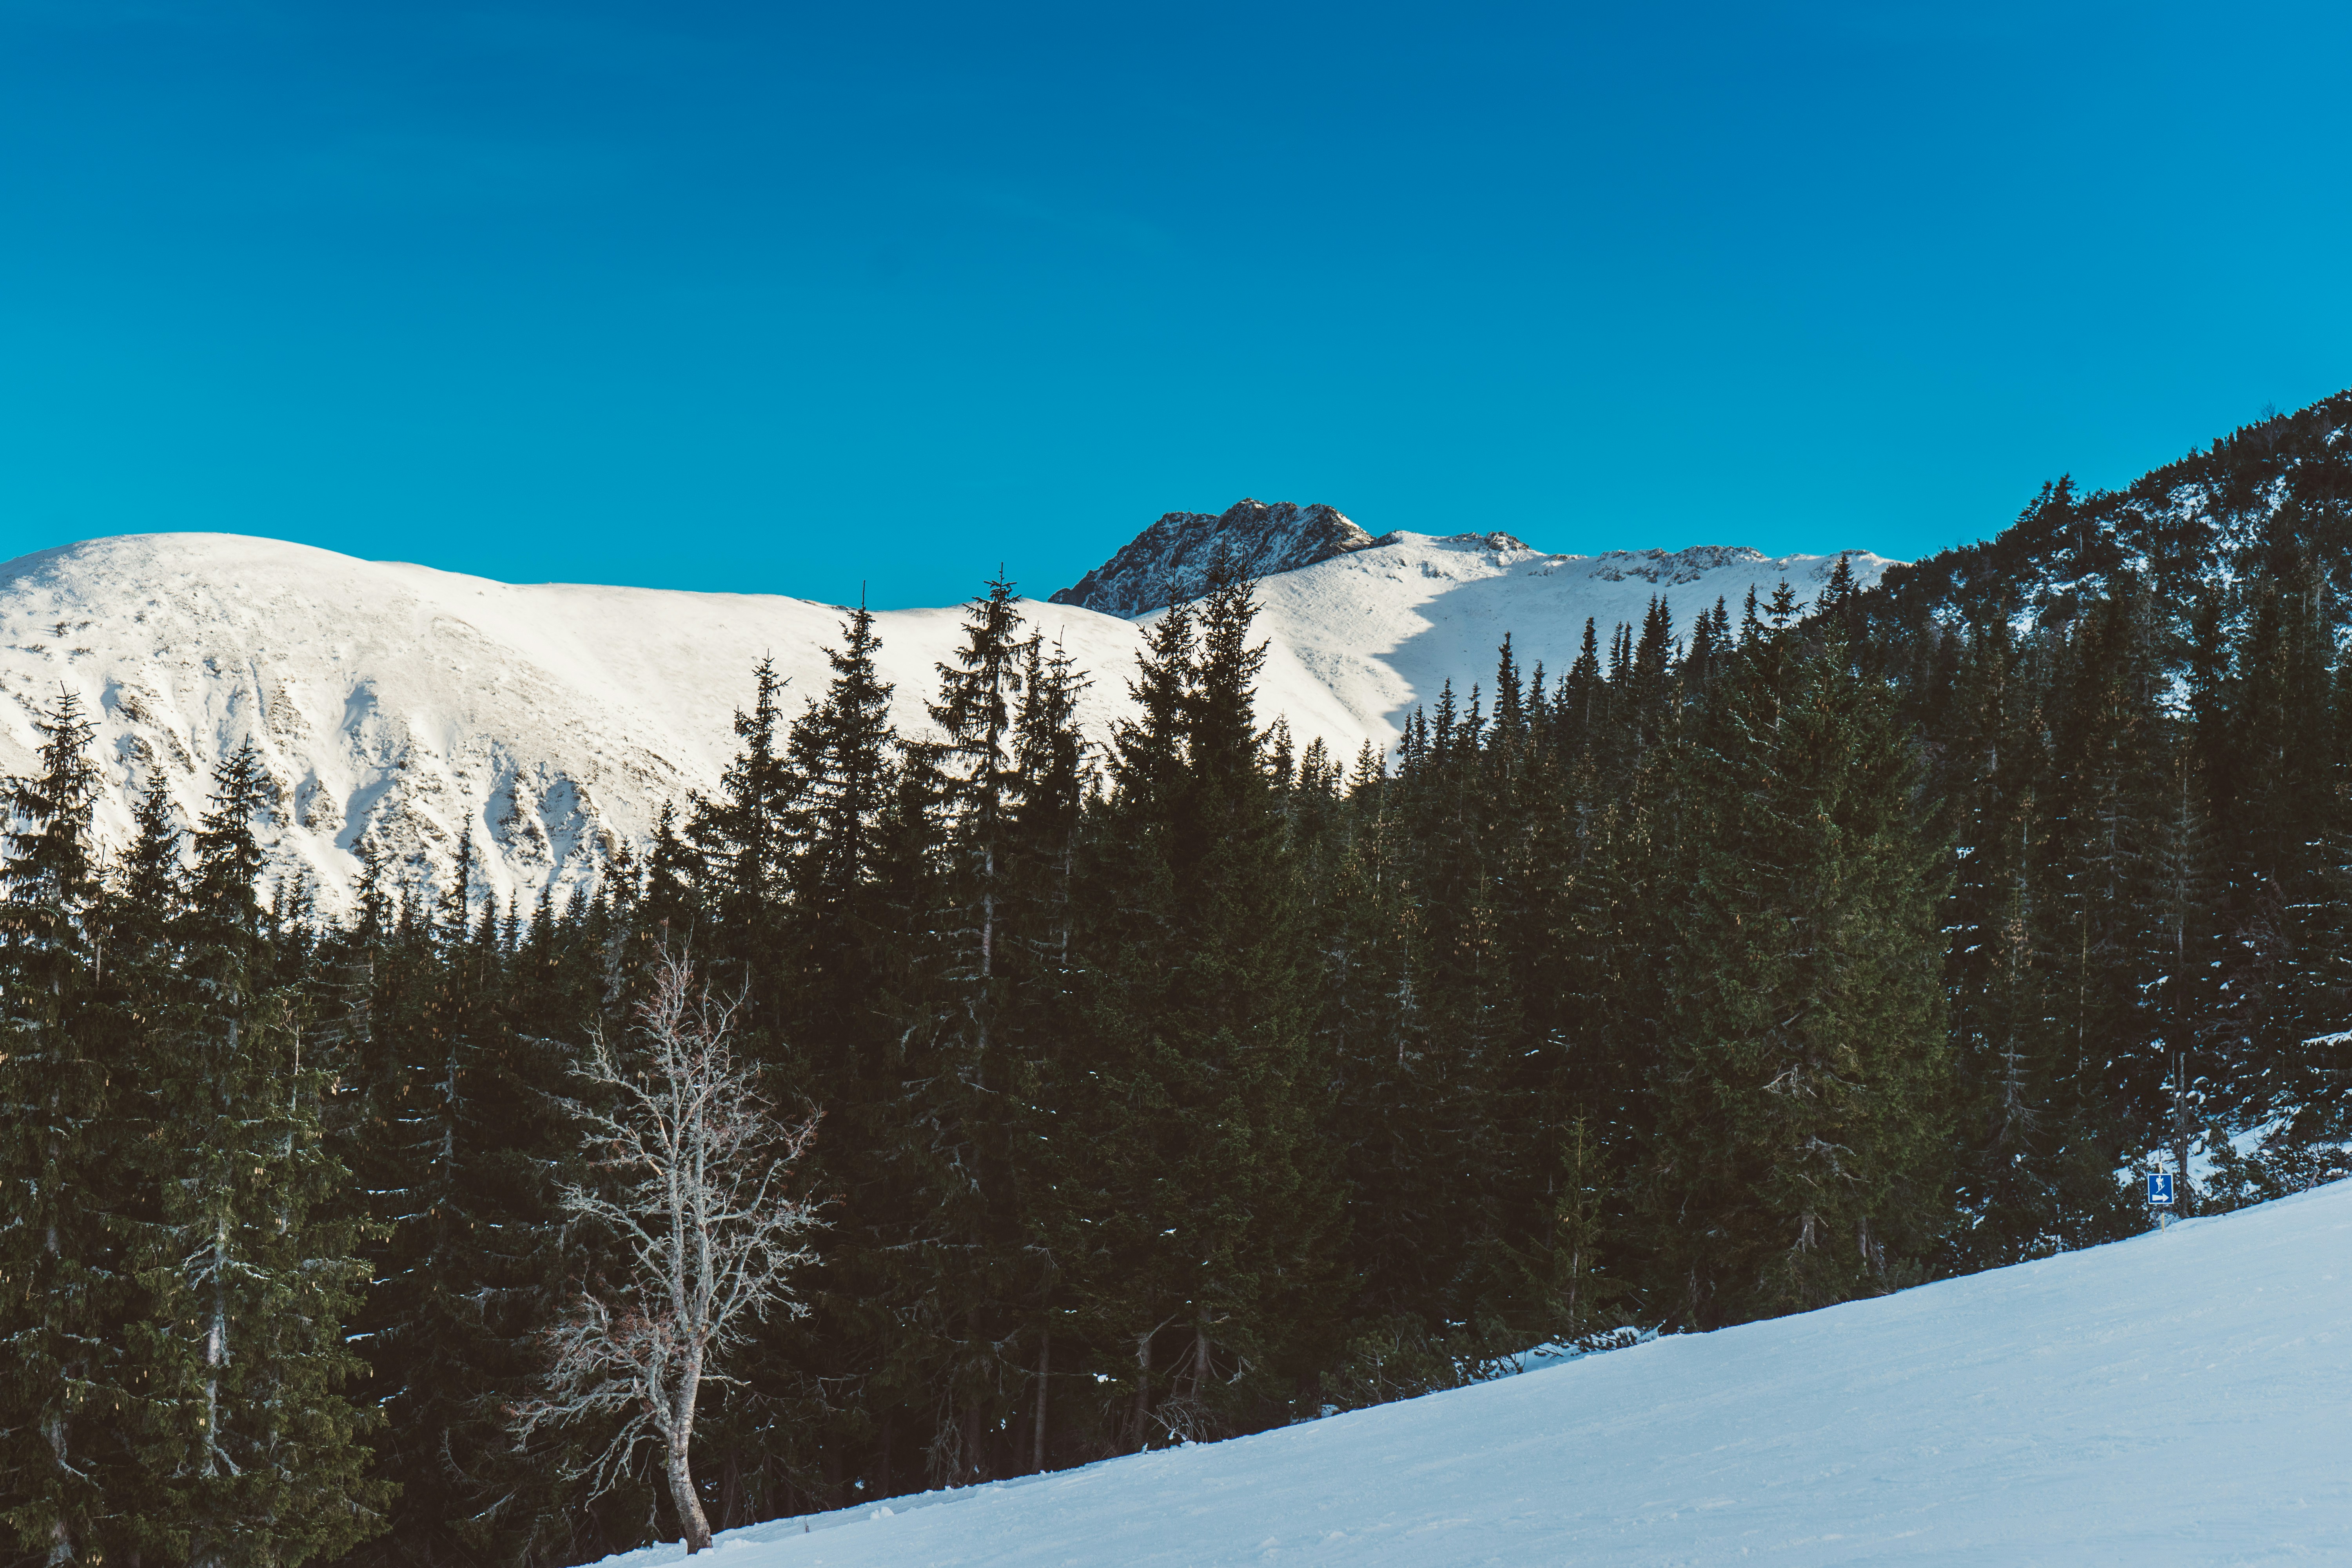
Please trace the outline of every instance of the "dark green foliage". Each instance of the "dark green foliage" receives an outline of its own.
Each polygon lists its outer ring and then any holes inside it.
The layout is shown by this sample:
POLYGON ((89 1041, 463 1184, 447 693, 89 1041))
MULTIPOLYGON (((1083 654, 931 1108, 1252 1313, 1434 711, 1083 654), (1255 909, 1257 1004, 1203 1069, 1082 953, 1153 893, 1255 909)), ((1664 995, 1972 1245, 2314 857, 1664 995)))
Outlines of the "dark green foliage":
POLYGON ((1084 981, 1082 1060, 1063 1075, 1049 1169, 1056 1193, 1049 1237, 1076 1330, 1129 1408, 1106 1416, 1106 1440, 1128 1446, 1217 1433, 1285 1411, 1315 1384, 1308 1353, 1334 1298, 1340 1198, 1318 1128, 1315 1038, 1307 1013, 1306 914, 1282 812, 1281 785, 1256 726, 1252 686, 1263 652, 1246 641, 1255 609, 1248 583, 1217 569, 1199 614, 1179 607, 1161 617, 1134 688, 1142 715, 1120 729, 1111 756, 1112 790, 1079 871, 1080 937, 1094 956, 1084 981))
POLYGON ((0 1435, 7 1521, 23 1551, 56 1562, 101 1554, 123 1535, 112 1489, 125 1479, 123 1320, 135 1301, 118 1226, 130 1194, 121 1176, 128 1147, 124 1114, 132 1080, 121 1020, 98 1004, 105 944, 99 922, 100 885, 89 828, 100 777, 87 752, 90 730, 69 690, 39 720, 41 773, 8 783, 8 859, 0 871, 0 993, 6 1008, 0 1048, 0 1183, 5 1183, 5 1226, 0 1228, 0 1331, 7 1417, 0 1435))
MULTIPOLYGON (((903 1162, 917 1199, 899 1263, 890 1272, 899 1341, 887 1364, 893 1430, 930 1428, 922 1447, 923 1473, 935 1483, 961 1484, 1020 1466, 1012 1455, 983 1438, 1020 1421, 1049 1328, 1044 1307, 1050 1279, 1044 1256, 1025 1244, 1034 1228, 1036 1121, 1033 1094, 1049 1039, 1037 1026, 1038 988, 1054 984, 1045 963, 1057 934, 1053 908, 1036 899, 1054 842, 1039 843, 1024 753, 1050 739, 1030 734, 1042 706, 1057 700, 1037 637, 1024 636, 1012 583, 1000 579, 968 607, 963 639, 929 710, 941 741, 910 748, 908 827, 919 809, 936 828, 936 868, 927 879, 900 875, 901 889, 928 907, 907 924, 919 994, 910 994, 905 1089, 897 1115, 905 1131, 903 1162)), ((1034 784, 1051 790, 1049 759, 1034 784)))
MULTIPOLYGON (((1286 1397, 1307 1373, 1298 1355, 1318 1328, 1336 1272, 1339 1197, 1317 1129, 1316 1087, 1329 1078, 1313 1052, 1307 1010, 1307 910, 1281 804, 1282 779, 1257 728, 1253 684, 1265 650, 1247 643, 1255 609, 1249 584, 1223 564, 1213 568, 1202 617, 1200 658, 1185 740, 1189 779, 1160 823, 1141 825, 1151 850, 1179 883, 1157 942, 1166 965, 1166 1007, 1152 1007, 1149 983, 1121 1005, 1160 1033, 1155 1078, 1196 1143, 1183 1153, 1198 1163, 1171 1185, 1185 1191, 1177 1235, 1209 1253, 1183 1295, 1193 1320, 1190 1394, 1213 1412, 1217 1402, 1204 1384, 1222 1372, 1230 1385, 1260 1377, 1265 1398, 1286 1397)), ((1148 937, 1126 955, 1140 960, 1154 942, 1148 937)))
POLYGON ((315 1048, 306 1057, 307 1000, 284 973, 302 965, 307 942, 272 921, 255 894, 263 861, 256 829, 276 790, 249 745, 219 765, 178 914, 167 928, 173 960, 167 970, 149 958, 141 1022, 142 1081, 154 1133, 137 1145, 138 1180, 146 1196, 127 1247, 142 1299, 126 1336, 140 1416, 133 1436, 142 1482, 132 1542, 144 1551, 203 1564, 290 1563, 338 1553, 380 1531, 390 1488, 363 1477, 371 1455, 359 1440, 374 1414, 341 1396, 343 1385, 363 1369, 340 1336, 364 1279, 354 1224, 334 1213, 348 1175, 325 1143, 321 1107, 329 1087, 315 1048))
POLYGON ((1947 1214, 1948 1066, 1935 924, 1943 857, 1917 794, 1918 768, 1886 690, 1853 674, 1842 635, 1808 649, 1791 631, 1769 628, 1741 649, 1705 717, 1674 760, 1675 826, 1666 852, 1682 895, 1660 910, 1658 958, 1664 969, 1655 1129, 1645 1159, 1656 1278, 1676 1290, 1674 1316, 1704 1326, 1818 1306, 1920 1278, 1947 1214))

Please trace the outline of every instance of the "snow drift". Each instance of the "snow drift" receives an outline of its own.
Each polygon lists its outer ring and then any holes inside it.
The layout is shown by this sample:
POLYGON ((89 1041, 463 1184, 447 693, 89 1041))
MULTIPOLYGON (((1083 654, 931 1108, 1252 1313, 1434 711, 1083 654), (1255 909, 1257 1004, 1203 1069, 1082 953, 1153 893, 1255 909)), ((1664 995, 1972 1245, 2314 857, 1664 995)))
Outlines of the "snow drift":
MULTIPOLYGON (((2352 1335, 2343 1319, 2352 1265, 2352 1181, 2168 1232, 1792 1318, 1640 1345, 1480 1385, 1230 1441, 1114 1459, 1081 1469, 744 1529, 718 1538, 723 1568, 1144 1568, 1279 1563, 1443 1568, 1454 1564, 2194 1563, 2305 1562, 2352 1552, 2352 1335)), ((656 1568, 683 1556, 670 1546, 609 1558, 605 1568, 656 1568)))

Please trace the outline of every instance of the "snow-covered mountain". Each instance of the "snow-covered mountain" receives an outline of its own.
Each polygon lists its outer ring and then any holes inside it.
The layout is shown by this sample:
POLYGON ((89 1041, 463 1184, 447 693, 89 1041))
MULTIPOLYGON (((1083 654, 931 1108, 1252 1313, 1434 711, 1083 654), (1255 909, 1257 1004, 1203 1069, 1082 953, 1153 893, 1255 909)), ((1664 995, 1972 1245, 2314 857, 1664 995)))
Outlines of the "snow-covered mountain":
MULTIPOLYGON (((305 874, 331 908, 344 900, 363 837, 386 851, 410 878, 437 886, 470 840, 496 896, 567 889, 595 878, 618 850, 645 843, 662 803, 712 787, 735 743, 730 721, 763 655, 793 681, 789 702, 821 692, 845 610, 793 597, 555 584, 517 585, 240 535, 159 533, 82 542, 0 564, 0 772, 31 766, 34 715, 64 686, 78 691, 96 723, 108 786, 100 831, 114 844, 127 836, 131 793, 162 777, 186 821, 200 814, 214 763, 249 739, 279 786, 269 848, 281 875, 305 874)), ((1506 536, 1393 533, 1265 580, 1261 629, 1270 641, 1263 710, 1349 758, 1365 741, 1386 748, 1402 720, 1449 679, 1461 689, 1491 678, 1496 644, 1511 631, 1522 663, 1565 668, 1590 616, 1604 629, 1638 618, 1652 594, 1670 594, 1677 617, 1785 578, 1809 598, 1834 557, 1766 558, 1739 549, 1548 556, 1506 536)), ((1030 603, 1025 612, 1093 677, 1082 717, 1099 738, 1126 705, 1126 682, 1148 624, 1080 605, 1030 603)), ((939 664, 958 640, 960 609, 886 611, 877 617, 899 725, 919 732, 939 664)), ((1886 562, 1853 554, 1858 577, 1874 582, 1886 562)))
MULTIPOLYGON (((1387 746, 1415 707, 1430 701, 1449 680, 1465 700, 1475 684, 1492 691, 1498 646, 1507 632, 1523 678, 1540 666, 1552 681, 1576 658, 1588 618, 1596 622, 1603 646, 1616 625, 1638 626, 1653 596, 1665 598, 1678 636, 1686 636, 1693 618, 1723 599, 1736 616, 1750 587, 1765 597, 1783 580, 1809 605, 1834 569, 1837 554, 1770 558, 1738 546, 1609 552, 1595 556, 1547 554, 1501 532, 1436 537, 1398 531, 1366 546, 1261 582, 1259 629, 1269 637, 1268 688, 1301 738, 1321 734, 1347 758, 1359 736, 1387 746)), ((1893 563, 1865 552, 1844 552, 1858 584, 1870 587, 1893 563)))
MULTIPOLYGON (((1115 1459, 1067 1471, 764 1524, 720 1534, 714 1545, 730 1568, 874 1568, 952 1563, 966 1568, 1468 1568, 1476 1565, 1837 1564, 2221 1564, 2352 1561, 2352 1339, 2341 1331, 2343 1281, 2352 1271, 2352 1183, 2342 1183, 2234 1215, 2179 1224, 2166 1232, 1794 1317, 1636 1345, 1493 1382, 1231 1440, 1115 1459)), ((666 1568, 685 1557, 675 1544, 610 1558, 600 1568, 666 1568)))
MULTIPOLYGON (((562 585, 518 586, 411 565, 364 562, 301 545, 226 534, 163 534, 102 540, 27 556, 0 568, 0 769, 29 766, 32 712, 69 684, 95 719, 110 790, 100 829, 118 840, 128 831, 128 792, 160 775, 189 822, 200 812, 215 761, 251 739, 280 789, 270 848, 282 871, 305 870, 333 900, 357 868, 350 854, 363 835, 434 883, 449 873, 460 837, 470 838, 500 895, 592 879, 621 847, 645 842, 662 803, 712 786, 733 747, 732 711, 748 701, 754 663, 772 655, 796 695, 821 690, 829 675, 821 648, 838 638, 844 610, 792 597, 562 585)), ((958 611, 897 611, 878 617, 898 688, 894 716, 903 727, 919 726, 932 668, 957 640, 958 611)), ((1116 668, 1140 641, 1130 623, 1081 610, 1055 612, 1051 629, 1087 668, 1116 668)), ((1118 687, 1089 694, 1087 720, 1107 725, 1118 687)))

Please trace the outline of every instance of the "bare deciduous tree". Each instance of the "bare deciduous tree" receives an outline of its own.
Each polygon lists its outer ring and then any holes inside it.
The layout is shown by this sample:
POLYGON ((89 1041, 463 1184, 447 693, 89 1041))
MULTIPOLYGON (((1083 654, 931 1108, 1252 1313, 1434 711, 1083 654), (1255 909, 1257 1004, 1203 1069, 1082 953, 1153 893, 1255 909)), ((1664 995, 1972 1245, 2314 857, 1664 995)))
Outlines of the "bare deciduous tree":
POLYGON ((627 1277, 602 1293, 583 1293, 572 1312, 545 1337, 550 1355, 541 1395, 512 1409, 509 1420, 520 1442, 543 1426, 596 1415, 624 1415, 618 1433, 578 1473, 592 1476, 598 1494, 619 1479, 639 1441, 656 1441, 689 1553, 710 1544, 710 1530, 691 1474, 690 1452, 698 1394, 705 1382, 730 1382, 718 1363, 758 1319, 807 1310, 790 1290, 790 1271, 814 1258, 803 1237, 815 1222, 813 1206, 789 1191, 790 1170, 813 1139, 817 1119, 788 1123, 756 1092, 757 1068, 737 1062, 731 1045, 739 1003, 713 999, 680 952, 658 960, 650 995, 637 1007, 636 1048, 625 1058, 600 1034, 576 1073, 589 1084, 593 1102, 566 1101, 612 1181, 596 1187, 572 1185, 562 1195, 568 1211, 609 1227, 625 1244, 627 1277))

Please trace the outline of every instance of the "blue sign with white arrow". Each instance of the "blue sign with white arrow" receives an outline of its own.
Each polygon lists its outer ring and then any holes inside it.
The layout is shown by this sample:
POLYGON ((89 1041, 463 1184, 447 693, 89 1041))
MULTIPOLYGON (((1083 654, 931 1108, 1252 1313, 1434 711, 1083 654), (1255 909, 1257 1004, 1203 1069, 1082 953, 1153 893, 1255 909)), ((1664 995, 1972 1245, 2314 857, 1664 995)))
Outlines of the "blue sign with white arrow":
POLYGON ((2149 1172, 2147 1176, 2147 1201, 2153 1206, 2168 1206, 2174 1204, 2173 1174, 2168 1171, 2149 1172))

